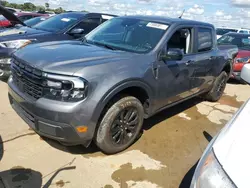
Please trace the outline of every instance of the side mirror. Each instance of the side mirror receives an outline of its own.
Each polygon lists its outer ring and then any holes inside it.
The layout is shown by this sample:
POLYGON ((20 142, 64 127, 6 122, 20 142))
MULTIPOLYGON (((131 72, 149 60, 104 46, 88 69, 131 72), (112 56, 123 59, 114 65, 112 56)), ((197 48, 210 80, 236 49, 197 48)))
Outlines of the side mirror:
POLYGON ((79 35, 84 33, 84 29, 80 28, 76 28, 72 30, 68 33, 74 35, 79 35))
POLYGON ((242 69, 241 74, 241 79, 245 81, 249 84, 250 84, 250 64, 245 64, 242 69))
POLYGON ((165 61, 168 60, 177 60, 175 61, 182 60, 184 55, 184 54, 181 49, 175 48, 171 48, 165 53, 167 54, 163 54, 161 57, 161 59, 165 61))

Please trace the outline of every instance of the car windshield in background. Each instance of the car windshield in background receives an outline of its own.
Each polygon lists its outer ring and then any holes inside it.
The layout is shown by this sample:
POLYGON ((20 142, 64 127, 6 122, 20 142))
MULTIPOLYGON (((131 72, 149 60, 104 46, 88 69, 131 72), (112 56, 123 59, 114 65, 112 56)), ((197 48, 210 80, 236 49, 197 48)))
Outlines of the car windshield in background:
POLYGON ((24 22, 26 25, 30 27, 35 25, 47 19, 48 18, 40 17, 36 17, 31 19, 30 19, 24 22))
POLYGON ((166 31, 168 27, 168 25, 160 23, 152 22, 144 20, 137 19, 131 18, 126 18, 114 18, 106 22, 96 29, 94 30, 86 36, 86 42, 106 47, 112 49, 116 49, 138 53, 146 53, 152 50, 158 43, 166 31))
POLYGON ((226 35, 222 36, 219 40, 218 38, 218 44, 221 45, 236 45, 239 49, 243 49, 250 50, 250 36, 246 35, 226 35))
POLYGON ((237 30, 235 29, 216 29, 216 34, 219 35, 223 35, 230 32, 237 32, 237 30))
POLYGON ((65 29, 75 24, 79 19, 83 15, 75 14, 62 14, 55 16, 48 19, 35 25, 33 28, 48 31, 53 32, 57 32, 61 30, 65 29))

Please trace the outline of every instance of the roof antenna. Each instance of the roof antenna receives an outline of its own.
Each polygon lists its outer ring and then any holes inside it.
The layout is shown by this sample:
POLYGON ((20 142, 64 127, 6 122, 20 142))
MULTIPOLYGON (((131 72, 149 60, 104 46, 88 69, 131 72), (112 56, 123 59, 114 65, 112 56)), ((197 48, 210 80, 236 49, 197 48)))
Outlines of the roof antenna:
POLYGON ((185 11, 185 8, 182 12, 182 14, 177 18, 180 18, 181 19, 185 11))

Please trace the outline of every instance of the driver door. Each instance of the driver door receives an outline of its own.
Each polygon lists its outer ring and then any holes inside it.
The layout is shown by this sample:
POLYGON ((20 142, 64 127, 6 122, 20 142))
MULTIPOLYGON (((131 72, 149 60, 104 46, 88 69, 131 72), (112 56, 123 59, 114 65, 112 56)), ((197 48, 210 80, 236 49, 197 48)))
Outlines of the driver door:
POLYGON ((194 69, 192 65, 195 61, 195 56, 193 52, 194 29, 190 27, 186 28, 178 28, 175 32, 170 38, 164 48, 162 53, 167 53, 173 49, 179 49, 183 54, 183 58, 178 60, 171 60, 173 59, 165 60, 161 60, 157 62, 157 66, 156 63, 153 68, 154 71, 158 70, 158 99, 160 99, 158 104, 160 108, 169 104, 180 101, 192 95, 193 94, 192 89, 192 82, 194 74, 194 69), (187 32, 185 35, 185 30, 187 32))

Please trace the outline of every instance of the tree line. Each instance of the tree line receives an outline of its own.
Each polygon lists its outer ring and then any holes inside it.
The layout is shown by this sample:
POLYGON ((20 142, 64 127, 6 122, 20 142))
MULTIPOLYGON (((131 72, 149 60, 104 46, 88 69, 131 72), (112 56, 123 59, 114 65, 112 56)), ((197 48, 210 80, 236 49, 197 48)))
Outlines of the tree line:
POLYGON ((56 9, 51 9, 49 3, 45 3, 45 5, 44 6, 38 5, 37 6, 30 2, 28 2, 21 4, 13 3, 9 3, 9 2, 4 0, 0 0, 0 4, 5 7, 8 7, 18 9, 25 11, 40 11, 38 12, 52 11, 56 13, 57 14, 65 12, 65 10, 61 7, 60 7, 56 9))

